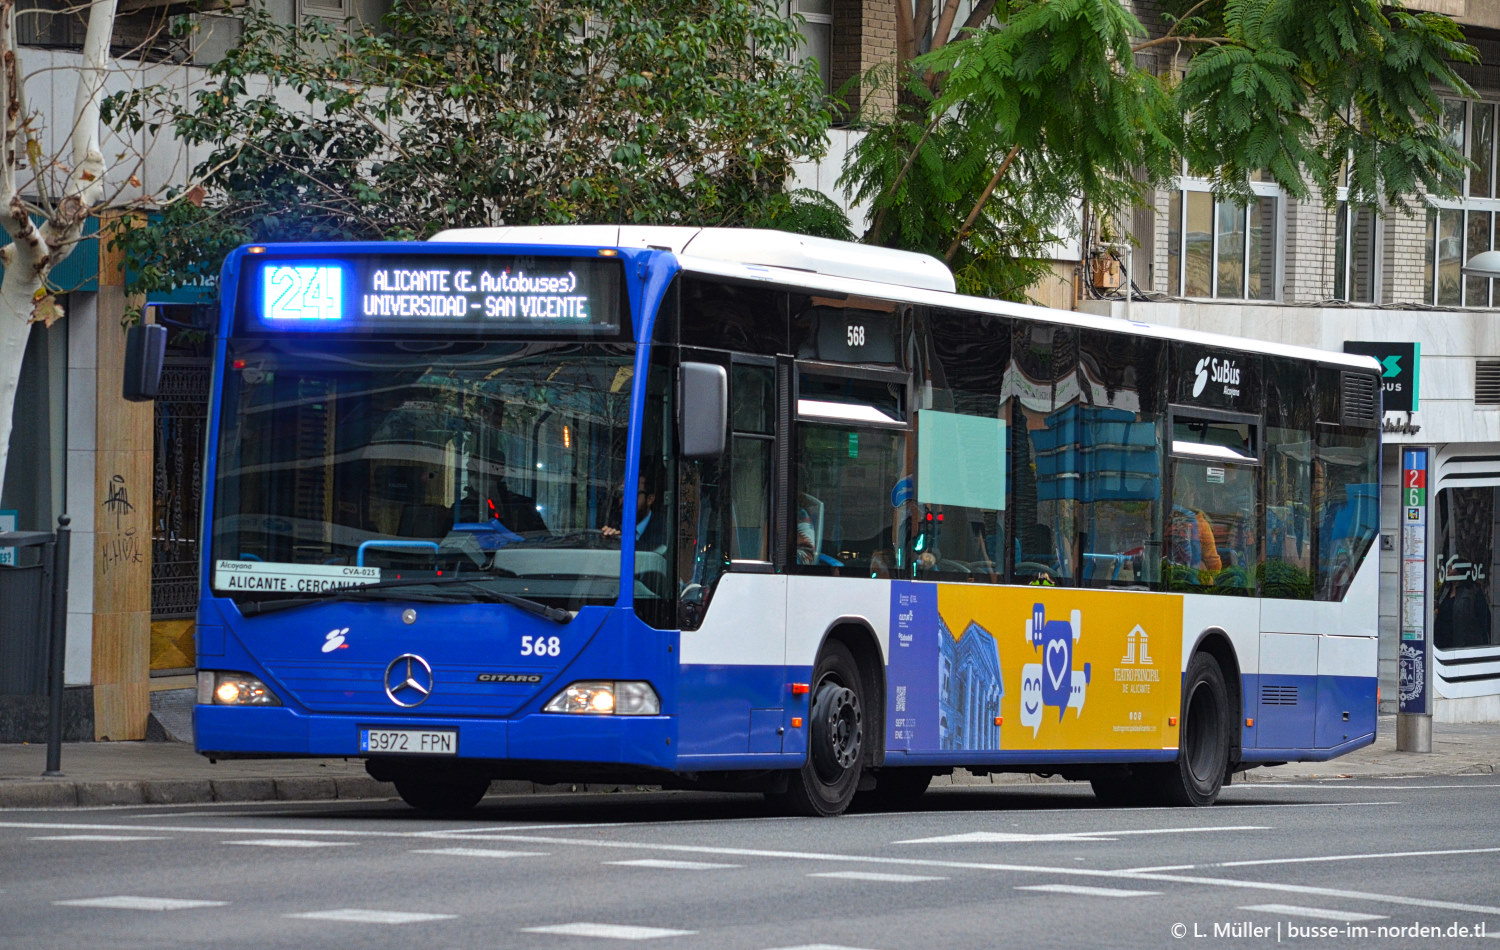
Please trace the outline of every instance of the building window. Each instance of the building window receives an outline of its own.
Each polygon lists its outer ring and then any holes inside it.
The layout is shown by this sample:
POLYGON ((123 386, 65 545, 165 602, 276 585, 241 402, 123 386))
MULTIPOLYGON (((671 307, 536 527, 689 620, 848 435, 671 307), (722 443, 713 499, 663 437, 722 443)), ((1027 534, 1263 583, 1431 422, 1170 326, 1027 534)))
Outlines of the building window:
POLYGON ((1449 182, 1456 196, 1428 197, 1425 249, 1426 303, 1450 307, 1491 307, 1496 303, 1493 279, 1467 277, 1460 272, 1464 263, 1476 254, 1497 248, 1495 218, 1500 206, 1495 178, 1497 103, 1479 101, 1445 100, 1443 123, 1449 143, 1462 151, 1475 167, 1449 182))
POLYGON ((801 17, 798 26, 803 38, 799 49, 794 56, 795 62, 814 60, 825 91, 831 92, 831 50, 830 37, 832 22, 832 0, 790 0, 790 11, 801 17))
POLYGON ((1183 179, 1168 201, 1168 293, 1189 297, 1272 300, 1277 298, 1277 268, 1279 257, 1281 200, 1279 188, 1272 182, 1252 181, 1255 198, 1248 206, 1215 199, 1207 180, 1183 179))
POLYGON ((1375 209, 1367 206, 1350 206, 1345 195, 1340 195, 1337 211, 1335 231, 1335 268, 1333 297, 1338 300, 1356 303, 1375 303, 1378 283, 1376 276, 1379 242, 1377 231, 1379 219, 1375 209))

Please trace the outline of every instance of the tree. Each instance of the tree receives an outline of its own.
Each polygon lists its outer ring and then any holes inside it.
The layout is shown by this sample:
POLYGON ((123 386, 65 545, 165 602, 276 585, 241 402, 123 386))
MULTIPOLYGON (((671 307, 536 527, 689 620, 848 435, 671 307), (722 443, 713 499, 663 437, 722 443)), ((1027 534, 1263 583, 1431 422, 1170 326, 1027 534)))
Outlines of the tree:
POLYGON ((51 325, 60 314, 46 279, 53 269, 70 255, 80 239, 85 221, 102 205, 107 164, 100 144, 100 108, 109 57, 109 43, 115 20, 116 0, 91 0, 75 104, 70 126, 71 163, 60 162, 44 154, 42 131, 46 117, 28 111, 15 34, 15 0, 0 0, 0 102, 3 106, 3 150, 0 154, 0 218, 10 242, 0 249, 4 275, 0 283, 0 491, 3 487, 18 386, 31 323, 39 320, 51 325))
POLYGON ((830 119, 814 67, 788 61, 798 37, 795 25, 758 0, 397 0, 380 30, 348 35, 325 23, 277 24, 262 8, 246 10, 242 39, 188 99, 166 88, 136 90, 110 102, 113 121, 134 129, 167 130, 208 153, 194 173, 202 189, 163 207, 160 226, 130 236, 138 290, 212 281, 225 252, 239 243, 293 239, 421 239, 447 227, 576 222, 778 226, 835 235, 848 229, 835 205, 823 196, 784 190, 793 161, 822 154, 830 119))
MULTIPOLYGON (((1477 60, 1450 19, 1367 0, 1299 4, 1286 0, 1187 0, 1164 15, 1165 32, 1153 38, 1119 0, 1014 0, 987 10, 989 19, 955 39, 934 35, 929 49, 896 67, 902 95, 893 114, 867 117, 871 132, 853 151, 841 182, 855 199, 869 202, 873 213, 865 241, 937 254, 952 265, 964 290, 1018 300, 1045 266, 1039 251, 1070 228, 1077 199, 1110 215, 1142 201, 1148 192, 1186 169, 1212 179, 1218 195, 1247 199, 1250 173, 1264 169, 1295 199, 1317 194, 1331 204, 1343 179, 1351 203, 1406 205, 1416 191, 1444 193, 1465 164, 1460 150, 1444 138, 1439 90, 1473 95, 1454 65, 1477 60), (1172 50, 1174 67, 1153 72, 1138 62, 1143 53, 1172 50)), ((910 12, 900 0, 897 30, 910 12)), ((910 29, 919 34, 923 18, 912 16, 910 29)))

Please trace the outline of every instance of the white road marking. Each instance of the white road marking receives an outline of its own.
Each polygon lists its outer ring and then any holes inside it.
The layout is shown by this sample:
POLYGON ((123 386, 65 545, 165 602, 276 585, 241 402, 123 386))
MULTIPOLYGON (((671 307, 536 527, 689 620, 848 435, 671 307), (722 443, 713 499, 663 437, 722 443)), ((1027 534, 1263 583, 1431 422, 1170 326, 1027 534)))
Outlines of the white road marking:
POLYGON ((206 907, 226 906, 228 902, 218 901, 160 898, 119 895, 120 896, 53 901, 54 906, 70 906, 133 910, 160 911, 190 909, 206 907))
POLYGON ((169 836, 120 835, 102 834, 77 834, 72 835, 38 836, 29 839, 35 841, 86 841, 109 842, 166 840, 171 840, 169 836))
POLYGON ((1387 919, 1387 915, 1376 915, 1329 909, 1304 907, 1284 904, 1245 905, 1238 909, 1249 911, 1263 912, 1281 915, 1298 916, 1347 922, 1357 922, 1387 919))
POLYGON ((229 845, 242 846, 253 846, 279 848, 311 848, 357 846, 357 842, 333 842, 302 839, 276 839, 259 839, 224 842, 229 845))
POLYGON ((690 935, 695 935, 696 931, 625 925, 579 922, 577 923, 523 928, 522 932, 532 933, 628 940, 641 940, 690 935))
POLYGON ((1362 854, 1319 856, 1295 858, 1267 859, 1222 862, 1210 865, 1212 867, 1235 867, 1273 864, 1312 863, 1363 860, 1405 857, 1493 853, 1500 852, 1500 847, 1483 848, 1413 851, 1362 854))
POLYGON ((1132 874, 1121 871, 1120 876, 1139 880, 1183 883, 1232 888, 1281 892, 1305 895, 1367 901, 1444 910, 1450 910, 1500 916, 1500 906, 1480 905, 1350 890, 1310 886, 1169 874, 1132 874))
POLYGON ((1063 893, 1092 896, 1122 898, 1148 896, 1159 896, 1160 892, 1154 891, 1131 890, 1064 884, 1051 884, 1049 885, 1034 885, 1016 886, 1016 890, 1063 893))
POLYGON ((972 832, 944 836, 896 841, 895 844, 942 843, 1016 843, 1074 841, 1111 841, 1124 836, 1270 830, 1268 826, 1206 826, 1156 829, 1110 830, 1030 834, 1005 832, 972 832))
POLYGON ((350 908, 344 909, 299 913, 282 915, 287 918, 363 923, 400 924, 448 919, 455 919, 456 915, 386 911, 350 908))
MULTIPOLYGON (((1133 870, 1102 870, 1055 866, 805 852, 573 838, 533 835, 489 834, 483 840, 504 840, 521 844, 584 847, 738 857, 760 857, 800 861, 897 866, 916 868, 984 870, 1044 876, 1059 876, 1151 882, 1169 882, 1228 888, 1303 894, 1500 916, 1500 906, 1425 899, 1378 893, 1133 870)), ((243 834, 244 828, 204 827, 167 827, 156 829, 116 825, 44 822, 0 822, 0 828, 95 831, 126 831, 157 830, 181 833, 243 834)), ((342 831, 289 829, 266 829, 275 834, 341 835, 353 837, 431 840, 455 837, 447 832, 342 831)), ((459 840, 476 840, 467 836, 458 836, 459 840)))
POLYGON ((414 850, 410 853, 422 854, 446 855, 468 857, 503 858, 542 856, 548 856, 549 853, 539 852, 487 849, 455 847, 442 849, 422 849, 414 850))
POLYGON ((1279 858, 1218 862, 1199 865, 1192 864, 1124 869, 1122 873, 1140 874, 1199 869, 1309 863, 1337 862, 1424 856, 1444 856, 1468 854, 1500 853, 1500 847, 1480 848, 1410 851, 1279 858))
POLYGON ((656 859, 641 859, 636 860, 604 862, 610 865, 674 870, 702 870, 743 868, 743 865, 718 863, 666 860, 656 859))
POLYGON ((801 945, 794 947, 772 948, 770 950, 863 950, 863 948, 855 948, 842 945, 818 944, 813 944, 809 945, 801 945))
POLYGON ((806 875, 810 877, 843 879, 876 882, 908 883, 926 881, 948 880, 946 877, 855 871, 838 871, 836 872, 819 872, 806 875))

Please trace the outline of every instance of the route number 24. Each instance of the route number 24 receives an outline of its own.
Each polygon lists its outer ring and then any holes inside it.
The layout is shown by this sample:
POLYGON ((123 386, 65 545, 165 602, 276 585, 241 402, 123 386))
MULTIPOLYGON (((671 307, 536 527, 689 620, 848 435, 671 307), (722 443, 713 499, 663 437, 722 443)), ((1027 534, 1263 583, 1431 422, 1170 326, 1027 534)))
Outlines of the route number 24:
POLYGON ((547 656, 556 657, 560 655, 561 647, 560 638, 556 636, 547 637, 537 636, 522 636, 520 652, 521 656, 547 656))

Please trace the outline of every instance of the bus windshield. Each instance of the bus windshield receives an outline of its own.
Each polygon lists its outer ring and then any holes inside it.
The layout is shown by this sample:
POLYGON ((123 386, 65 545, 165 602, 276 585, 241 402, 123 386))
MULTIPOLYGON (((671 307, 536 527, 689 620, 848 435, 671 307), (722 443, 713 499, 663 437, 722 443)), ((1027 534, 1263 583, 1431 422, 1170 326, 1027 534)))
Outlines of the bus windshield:
POLYGON ((519 596, 566 608, 613 602, 619 593, 620 557, 617 527, 634 356, 631 346, 498 342, 334 342, 239 340, 231 342, 225 373, 212 528, 214 591, 241 600, 316 595, 382 581, 466 574, 494 587, 496 597, 519 596))

